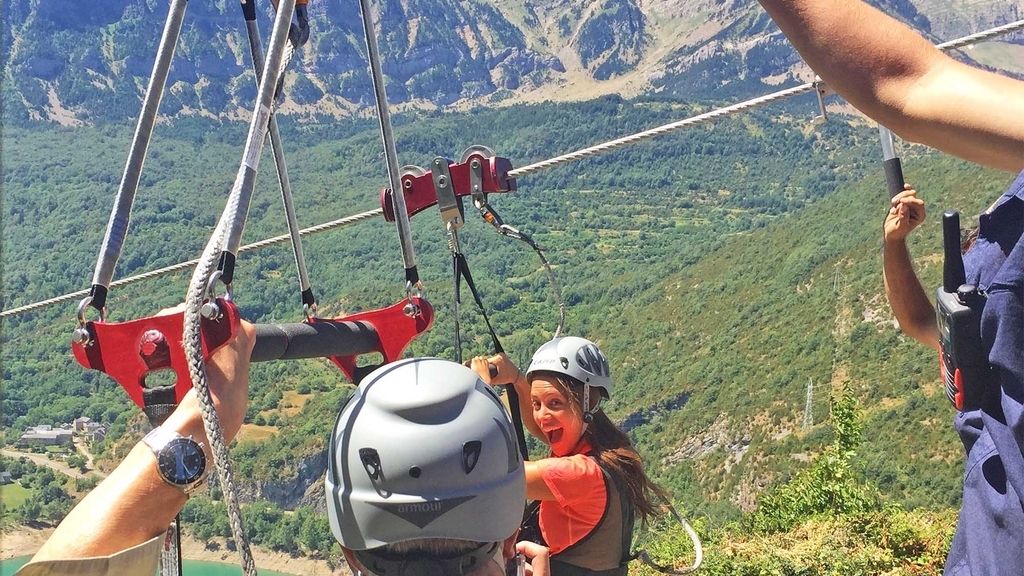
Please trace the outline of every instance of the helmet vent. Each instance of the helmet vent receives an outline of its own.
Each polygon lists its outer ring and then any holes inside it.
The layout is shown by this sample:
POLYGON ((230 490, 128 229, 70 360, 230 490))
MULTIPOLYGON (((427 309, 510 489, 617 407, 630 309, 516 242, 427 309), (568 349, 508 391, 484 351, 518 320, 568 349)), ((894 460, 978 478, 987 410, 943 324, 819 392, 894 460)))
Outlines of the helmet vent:
POLYGON ((421 475, 422 471, 420 467, 416 466, 412 466, 409 470, 409 476, 413 478, 419 478, 421 475))
POLYGON ((465 474, 470 474, 479 461, 482 448, 482 443, 478 440, 474 440, 465 443, 463 447, 463 456, 462 463, 465 474))
POLYGON ((360 460, 369 478, 373 481, 379 481, 382 475, 382 469, 379 454, 374 448, 361 448, 359 451, 360 460))
POLYGON ((608 376, 610 372, 607 361, 599 349, 594 344, 589 344, 579 349, 575 358, 578 365, 587 372, 602 376, 608 376))

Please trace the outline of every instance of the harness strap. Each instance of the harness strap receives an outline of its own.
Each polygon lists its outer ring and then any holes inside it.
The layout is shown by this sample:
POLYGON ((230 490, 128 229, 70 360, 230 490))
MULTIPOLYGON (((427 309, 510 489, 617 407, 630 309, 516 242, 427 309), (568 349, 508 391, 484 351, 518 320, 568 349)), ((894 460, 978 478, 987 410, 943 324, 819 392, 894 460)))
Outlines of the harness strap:
MULTIPOLYGON (((488 329, 496 353, 504 353, 504 349, 490 321, 478 290, 475 285, 465 256, 460 251, 453 254, 454 282, 454 289, 456 308, 461 299, 461 278, 465 278, 466 284, 469 288, 488 329)), ((526 459, 528 455, 525 431, 523 427, 518 395, 513 384, 504 387, 508 396, 511 418, 514 425, 519 449, 522 458, 526 459)), ((456 354, 459 362, 461 362, 461 341, 458 328, 458 316, 456 313, 455 317, 456 337, 456 354)))
MULTIPOLYGON (((455 296, 456 300, 461 302, 461 283, 460 279, 463 277, 472 294, 475 302, 484 320, 491 338, 496 353, 503 353, 504 349, 496 333, 493 328, 482 302, 482 299, 473 279, 466 259, 463 253, 459 252, 453 256, 453 261, 455 276, 455 296)), ((461 350, 456 353, 461 355, 461 350)))

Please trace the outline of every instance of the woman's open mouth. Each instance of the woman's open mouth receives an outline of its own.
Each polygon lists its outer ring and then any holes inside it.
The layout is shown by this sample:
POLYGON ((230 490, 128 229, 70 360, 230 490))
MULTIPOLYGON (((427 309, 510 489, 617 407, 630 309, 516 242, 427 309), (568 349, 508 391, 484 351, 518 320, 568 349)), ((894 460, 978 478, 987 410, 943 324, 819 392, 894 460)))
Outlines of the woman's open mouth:
POLYGON ((546 432, 548 443, 552 445, 558 442, 562 437, 565 431, 561 428, 557 428, 546 432))

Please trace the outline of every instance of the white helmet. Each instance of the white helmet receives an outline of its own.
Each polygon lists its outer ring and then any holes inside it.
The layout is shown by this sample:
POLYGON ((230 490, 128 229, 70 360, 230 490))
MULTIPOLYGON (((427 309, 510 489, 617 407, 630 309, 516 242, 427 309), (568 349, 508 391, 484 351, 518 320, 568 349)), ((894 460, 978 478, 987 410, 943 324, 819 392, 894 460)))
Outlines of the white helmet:
POLYGON ((497 394, 466 366, 436 358, 416 358, 384 365, 366 376, 341 411, 332 433, 325 493, 332 533, 345 548, 365 550, 408 540, 431 538, 457 539, 478 542, 501 542, 519 527, 525 499, 525 477, 512 423, 497 394))
POLYGON ((572 336, 555 338, 541 346, 535 353, 527 370, 527 377, 531 378, 534 373, 544 371, 568 376, 587 386, 600 389, 604 398, 610 398, 612 391, 612 383, 608 361, 597 345, 588 339, 572 336))

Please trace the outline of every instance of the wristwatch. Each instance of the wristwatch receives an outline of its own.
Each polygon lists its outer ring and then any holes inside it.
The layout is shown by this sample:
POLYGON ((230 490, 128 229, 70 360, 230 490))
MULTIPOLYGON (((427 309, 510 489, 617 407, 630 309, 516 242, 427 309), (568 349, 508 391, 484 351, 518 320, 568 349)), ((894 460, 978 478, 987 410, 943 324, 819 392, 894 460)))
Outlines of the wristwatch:
POLYGON ((203 444, 195 441, 191 436, 185 437, 172 430, 165 429, 157 426, 143 438, 143 442, 152 450, 156 458, 158 470, 161 476, 167 483, 183 490, 187 496, 202 484, 206 467, 206 455, 203 449, 203 444))

